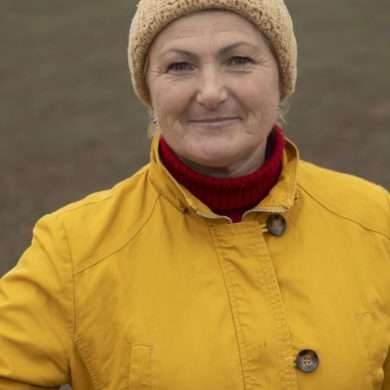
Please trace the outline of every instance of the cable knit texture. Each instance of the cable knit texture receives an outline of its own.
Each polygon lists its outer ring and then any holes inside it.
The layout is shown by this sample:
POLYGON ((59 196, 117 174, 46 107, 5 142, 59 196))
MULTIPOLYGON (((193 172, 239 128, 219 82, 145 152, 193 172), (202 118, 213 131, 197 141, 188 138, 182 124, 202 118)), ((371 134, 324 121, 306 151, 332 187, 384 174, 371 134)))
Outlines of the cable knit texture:
POLYGON ((275 126, 268 139, 266 160, 262 166, 254 172, 245 176, 234 178, 217 178, 203 175, 195 171, 180 160, 161 136, 160 140, 159 149, 161 160, 170 173, 179 183, 185 187, 206 205, 216 214, 229 216, 233 222, 239 222, 244 212, 256 206, 262 199, 266 197, 272 188, 277 183, 282 167, 282 159, 285 142, 282 130, 275 126))
POLYGON ((144 69, 148 51, 155 37, 170 23, 174 20, 194 12, 210 9, 218 9, 230 11, 238 14, 250 21, 267 37, 273 48, 278 62, 282 81, 282 99, 294 93, 297 75, 297 45, 291 18, 287 8, 283 0, 141 0, 137 6, 137 10, 131 24, 129 38, 128 57, 130 72, 134 90, 141 102, 150 107, 151 102, 144 76, 144 69))

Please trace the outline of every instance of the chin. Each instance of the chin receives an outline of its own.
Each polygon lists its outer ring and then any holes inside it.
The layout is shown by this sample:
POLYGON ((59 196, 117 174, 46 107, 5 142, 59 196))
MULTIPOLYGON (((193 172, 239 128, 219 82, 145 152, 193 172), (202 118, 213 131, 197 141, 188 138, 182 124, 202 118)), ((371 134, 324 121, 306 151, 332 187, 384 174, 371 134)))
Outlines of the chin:
POLYGON ((191 162, 194 164, 206 167, 213 168, 224 168, 234 163, 234 158, 231 156, 224 153, 200 154, 194 154, 192 153, 185 158, 186 160, 191 162))

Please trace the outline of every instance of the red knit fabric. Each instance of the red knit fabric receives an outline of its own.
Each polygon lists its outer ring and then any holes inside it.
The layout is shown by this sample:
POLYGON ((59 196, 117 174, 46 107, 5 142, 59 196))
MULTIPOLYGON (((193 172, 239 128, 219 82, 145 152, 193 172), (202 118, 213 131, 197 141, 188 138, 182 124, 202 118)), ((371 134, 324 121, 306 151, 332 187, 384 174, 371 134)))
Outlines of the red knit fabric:
POLYGON ((216 214, 229 216, 233 222, 239 222, 244 212, 252 208, 265 198, 276 183, 280 175, 282 167, 282 159, 285 142, 282 129, 275 125, 268 139, 266 160, 262 166, 256 171, 248 175, 234 178, 217 178, 201 174, 195 171, 180 160, 162 137, 160 138, 159 151, 162 162, 174 178, 211 209, 216 214))

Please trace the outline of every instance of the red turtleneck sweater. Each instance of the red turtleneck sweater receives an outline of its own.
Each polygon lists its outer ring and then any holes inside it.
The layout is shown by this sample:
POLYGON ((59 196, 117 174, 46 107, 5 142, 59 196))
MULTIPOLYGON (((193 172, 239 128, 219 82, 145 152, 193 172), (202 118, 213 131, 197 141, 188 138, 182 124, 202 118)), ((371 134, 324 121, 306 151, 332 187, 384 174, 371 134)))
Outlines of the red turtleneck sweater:
POLYGON ((221 215, 225 215, 231 218, 233 222, 239 222, 244 212, 256 206, 262 199, 266 197, 279 178, 282 167, 282 159, 285 142, 282 129, 275 125, 268 139, 267 146, 266 161, 259 169, 249 175, 233 178, 217 178, 201 174, 195 171, 179 159, 166 142, 163 137, 160 138, 159 149, 160 157, 163 163, 173 177, 206 205, 215 213, 221 215))

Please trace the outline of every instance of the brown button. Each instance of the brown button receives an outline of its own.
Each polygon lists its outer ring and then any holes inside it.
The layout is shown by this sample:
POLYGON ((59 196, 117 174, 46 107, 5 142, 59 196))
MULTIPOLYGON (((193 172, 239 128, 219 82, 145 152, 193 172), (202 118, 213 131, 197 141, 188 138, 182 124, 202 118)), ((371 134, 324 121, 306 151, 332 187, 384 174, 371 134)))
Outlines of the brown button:
POLYGON ((282 215, 278 214, 272 214, 268 217, 267 222, 267 228, 270 233, 275 236, 282 236, 284 233, 286 229, 287 225, 287 223, 285 219, 282 215))
POLYGON ((317 353, 312 350, 307 349, 299 352, 295 361, 296 367, 305 373, 310 373, 316 370, 319 364, 319 359, 317 353))

